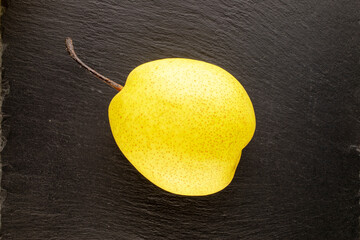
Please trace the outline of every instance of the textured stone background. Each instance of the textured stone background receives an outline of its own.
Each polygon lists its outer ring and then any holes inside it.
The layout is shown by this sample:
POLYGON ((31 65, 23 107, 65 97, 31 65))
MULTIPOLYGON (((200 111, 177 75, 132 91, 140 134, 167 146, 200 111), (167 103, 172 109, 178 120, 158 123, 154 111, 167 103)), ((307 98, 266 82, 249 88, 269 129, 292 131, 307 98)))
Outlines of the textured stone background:
POLYGON ((152 1, 32 1, 12 0, 2 18, 4 43, 8 45, 3 56, 4 80, 10 83, 10 93, 4 103, 3 112, 8 115, 3 124, 6 130, 7 144, 2 154, 3 168, 2 188, 8 192, 2 211, 2 239, 241 239, 245 240, 277 239, 358 240, 358 204, 360 124, 359 50, 360 42, 360 2, 355 0, 299 1, 197 1, 193 0, 177 1, 156 0, 152 1), (70 59, 65 50, 64 40, 68 36, 72 37, 79 55, 91 66, 112 79, 125 83, 127 74, 141 63, 165 57, 186 57, 207 61, 223 67, 239 79, 252 98, 257 118, 257 129, 253 139, 244 152, 233 182, 225 190, 214 195, 196 198, 176 196, 165 192, 151 184, 136 171, 117 148, 110 131, 107 116, 107 106, 116 92, 81 69, 70 59))
MULTIPOLYGON (((2 84, 0 84, 0 107, 2 106, 3 102, 4 96, 7 95, 9 88, 8 82, 4 81, 2 81, 2 71, 0 71, 0 80, 2 84)), ((2 27, 2 21, 1 17, 4 11, 4 7, 2 5, 3 2, 0 0, 0 69, 2 66, 2 55, 4 47, 2 43, 2 30, 1 25, 2 27)), ((2 151, 6 143, 6 136, 5 138, 6 132, 7 127, 0 126, 0 152, 2 151)), ((2 204, 4 200, 7 192, 0 188, 0 211, 2 208, 2 204)), ((1 154, 0 156, 0 185, 1 187, 2 173, 2 167, 1 154)), ((0 122, 2 122, 4 117, 3 118, 4 114, 0 112, 0 122)), ((0 213, 0 229, 1 227, 1 211, 0 213)))

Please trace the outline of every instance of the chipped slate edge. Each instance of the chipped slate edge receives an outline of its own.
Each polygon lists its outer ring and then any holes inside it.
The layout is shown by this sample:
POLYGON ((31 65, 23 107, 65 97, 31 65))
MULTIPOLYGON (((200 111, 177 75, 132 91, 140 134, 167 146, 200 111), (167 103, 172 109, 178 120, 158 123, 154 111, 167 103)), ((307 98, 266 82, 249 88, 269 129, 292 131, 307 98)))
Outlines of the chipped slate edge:
MULTIPOLYGON (((2 54, 3 50, 2 43, 2 33, 1 29, 2 23, 2 19, 1 18, 3 13, 3 9, 1 4, 1 0, 0 1, 0 70, 1 68, 0 75, 0 82, 2 82, 2 54)), ((0 228, 1 230, 2 220, 1 222, 2 216, 2 206, 3 200, 4 200, 2 196, 0 196, 0 228)), ((1 154, 0 156, 0 189, 2 189, 2 183, 1 185, 2 175, 2 165, 1 154)), ((1 123, 0 126, 0 147, 2 144, 2 132, 1 123)), ((2 99, 1 97, 0 104, 0 109, 2 106, 2 99)), ((0 92, 2 92, 2 84, 0 84, 0 92)), ((0 114, 0 120, 2 123, 2 114, 0 114)))
MULTIPOLYGON (((2 5, 7 3, 5 2, 0 0, 0 70, 0 93, 1 91, 0 100, 0 123, 1 121, 0 128, 0 153, 1 153, 6 143, 6 139, 3 134, 3 115, 4 115, 1 110, 2 108, 3 99, 8 92, 8 84, 4 84, 2 77, 3 70, 2 63, 2 55, 4 48, 4 46, 2 40, 2 16, 6 8, 2 5)), ((2 227, 2 211, 3 201, 5 200, 6 192, 2 187, 1 180, 2 182, 2 172, 3 164, 2 159, 0 154, 0 205, 0 230, 2 230, 1 225, 2 227)), ((2 239, 2 236, 0 236, 0 239, 2 239)))

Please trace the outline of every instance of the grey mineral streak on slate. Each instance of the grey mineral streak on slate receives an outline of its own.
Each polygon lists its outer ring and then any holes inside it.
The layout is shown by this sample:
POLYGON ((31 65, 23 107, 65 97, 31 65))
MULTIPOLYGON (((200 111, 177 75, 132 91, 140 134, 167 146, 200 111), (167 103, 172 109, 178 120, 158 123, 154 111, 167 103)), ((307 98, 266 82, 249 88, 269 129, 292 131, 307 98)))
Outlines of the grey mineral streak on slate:
POLYGON ((32 1, 18 0, 11 3, 3 17, 4 41, 8 46, 3 56, 4 78, 11 84, 11 92, 4 102, 3 111, 12 116, 7 120, 12 129, 2 155, 4 164, 2 185, 8 193, 2 209, 2 239, 77 239, 239 239, 243 240, 276 239, 358 240, 358 183, 359 155, 350 146, 359 146, 359 116, 359 48, 360 44, 359 1, 308 0, 302 1, 194 1, 109 1, 32 1), (207 197, 193 198, 177 196, 167 193, 152 185, 137 172, 117 148, 110 131, 107 116, 107 106, 116 92, 77 66, 65 51, 64 40, 68 36, 73 38, 77 52, 85 62, 106 76, 124 85, 128 72, 140 64, 163 57, 185 57, 199 59, 219 65, 239 79, 248 92, 253 102, 257 119, 257 128, 254 138, 244 152, 233 182, 224 191, 207 197))

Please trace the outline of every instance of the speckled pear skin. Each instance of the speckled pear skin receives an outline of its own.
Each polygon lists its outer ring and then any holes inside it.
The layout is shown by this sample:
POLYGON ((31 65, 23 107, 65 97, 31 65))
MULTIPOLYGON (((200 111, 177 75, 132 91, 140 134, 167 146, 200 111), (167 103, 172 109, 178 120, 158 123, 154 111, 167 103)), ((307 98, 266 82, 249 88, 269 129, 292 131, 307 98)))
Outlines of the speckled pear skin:
POLYGON ((139 66, 130 73, 124 87, 112 100, 109 107, 109 119, 112 132, 116 142, 122 152, 141 174, 160 188, 175 194, 195 196, 212 194, 225 188, 232 180, 243 149, 251 139, 255 130, 255 114, 250 98, 240 83, 229 73, 218 66, 201 61, 179 58, 169 58, 149 62, 139 66))

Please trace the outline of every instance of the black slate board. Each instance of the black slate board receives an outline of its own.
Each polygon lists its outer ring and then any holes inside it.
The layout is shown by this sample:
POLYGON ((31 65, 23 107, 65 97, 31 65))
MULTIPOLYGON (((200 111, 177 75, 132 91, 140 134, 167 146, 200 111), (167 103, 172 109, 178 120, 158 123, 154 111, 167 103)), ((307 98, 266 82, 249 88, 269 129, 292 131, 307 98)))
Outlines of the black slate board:
POLYGON ((10 83, 10 90, 3 107, 4 114, 10 115, 3 123, 3 129, 10 128, 5 149, 2 153, 3 169, 2 188, 8 192, 2 211, 2 239, 252 239, 299 239, 358 240, 358 205, 360 129, 360 67, 359 63, 360 29, 360 2, 355 0, 343 1, 188 1, 23 1, 7 1, 8 7, 3 19, 3 40, 7 47, 3 55, 4 81, 10 83), (79 55, 89 64, 105 75, 123 84, 128 73, 139 64, 165 57, 185 57, 207 61, 223 67, 239 79, 252 98, 257 118, 257 129, 253 140, 245 149, 235 177, 230 186, 217 194, 197 198, 178 196, 165 192, 150 183, 137 172, 121 153, 112 138, 107 119, 107 106, 116 92, 77 66, 66 53, 64 39, 68 36, 72 37, 79 55))

